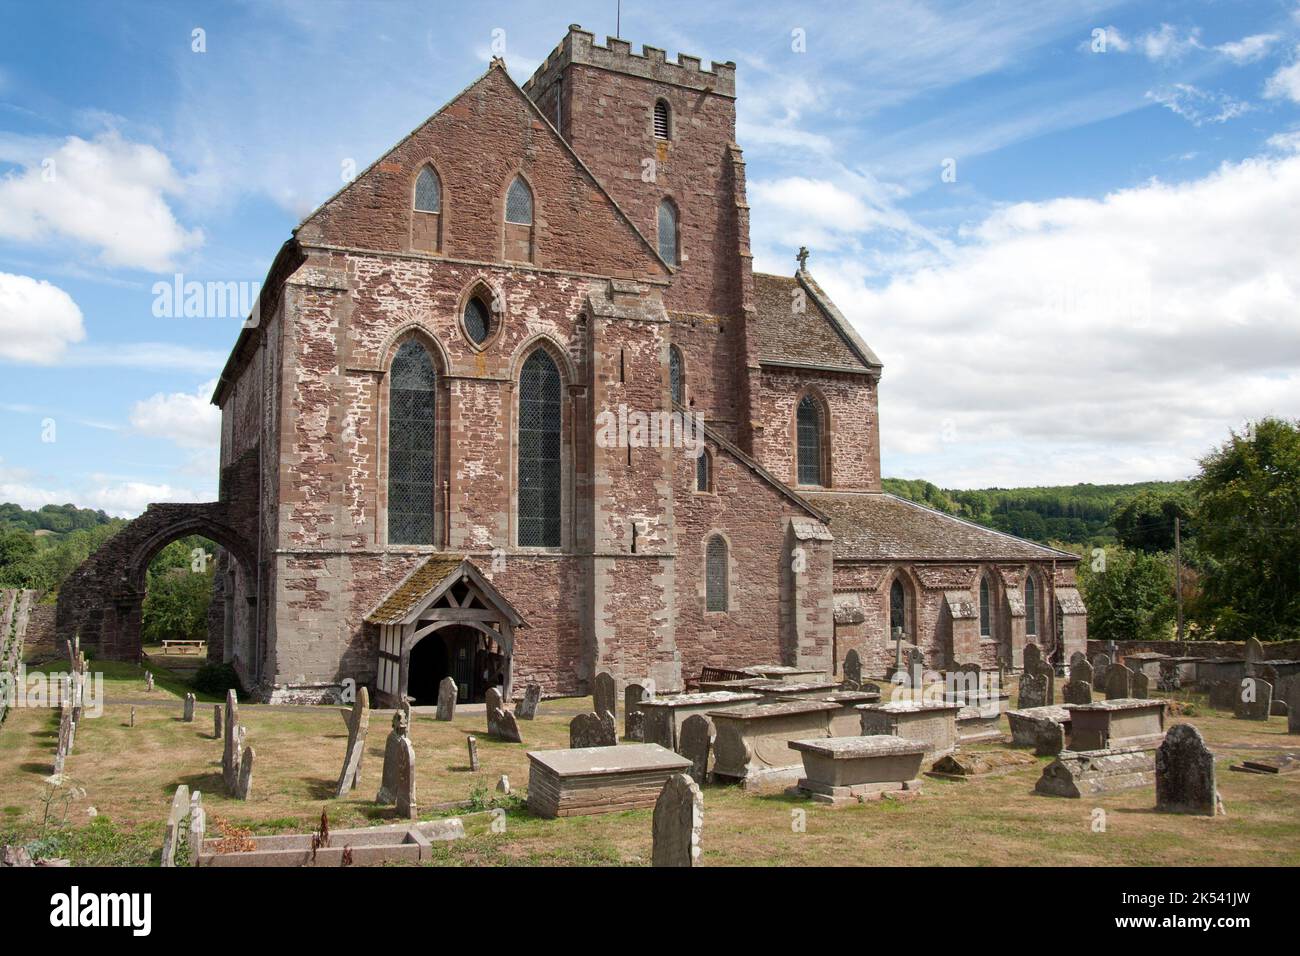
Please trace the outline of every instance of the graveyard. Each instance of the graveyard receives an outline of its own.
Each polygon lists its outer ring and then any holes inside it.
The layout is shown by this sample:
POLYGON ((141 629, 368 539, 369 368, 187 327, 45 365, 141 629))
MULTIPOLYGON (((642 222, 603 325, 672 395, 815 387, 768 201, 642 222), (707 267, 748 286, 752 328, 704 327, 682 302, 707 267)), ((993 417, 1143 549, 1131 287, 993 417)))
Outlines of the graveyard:
MULTIPOLYGON (((554 817, 540 813, 530 792, 530 751, 562 761, 577 733, 608 741, 609 723, 594 719, 593 698, 556 698, 537 701, 535 717, 516 720, 520 701, 501 708, 522 742, 491 733, 485 706, 461 706, 443 721, 432 707, 373 711, 346 789, 351 707, 238 704, 244 747, 256 750, 256 767, 247 766, 246 799, 237 799, 241 780, 223 780, 224 736, 213 722, 222 700, 192 693, 181 680, 160 669, 149 679, 139 665, 92 661, 88 669, 104 673, 103 715, 79 721, 57 785, 50 778, 61 733, 58 709, 13 708, 0 732, 0 845, 40 844, 72 864, 159 865, 169 808, 179 787, 202 793, 207 839, 236 847, 276 837, 301 849, 325 815, 334 834, 414 823, 436 835, 420 850, 385 862, 445 865, 649 866, 653 858, 654 800, 662 775, 635 808, 554 817), (410 818, 393 792, 378 801, 395 714, 403 728, 401 750, 413 757, 410 818), (475 738, 478 769, 471 768, 467 737, 475 738)), ((1006 742, 984 739, 960 742, 954 753, 966 764, 1018 758, 994 774, 916 776, 919 787, 873 799, 822 800, 762 775, 740 781, 724 746, 707 764, 719 775, 701 783, 703 818, 698 865, 1122 866, 1300 865, 1300 774, 1232 772, 1233 764, 1300 748, 1285 716, 1248 720, 1211 707, 1206 693, 1183 689, 1151 692, 1148 700, 1092 704, 1119 742, 1147 739, 1109 712, 1164 713, 1164 732, 1191 723, 1211 750, 1223 814, 1159 813, 1151 768, 1141 784, 1067 800, 1035 791, 1055 757, 1033 744, 1013 746, 1006 712, 996 719, 1006 742)), ((715 724, 716 740, 749 734, 748 754, 763 754, 764 740, 811 733, 811 724, 839 713, 840 705, 793 694, 783 702, 745 700, 715 724)), ((815 741, 802 749, 843 770, 863 747, 846 741, 895 741, 881 753, 903 762, 951 748, 935 737, 904 747, 898 737, 837 735, 838 747, 815 741)), ((622 751, 651 744, 628 743, 622 697, 613 730, 622 751)), ((1015 711, 1022 677, 1010 676, 1006 706, 1015 711)), ((677 759, 673 786, 686 787, 690 761, 677 759)), ((1068 681, 1053 681, 1051 705, 1062 705, 1068 681)), ((676 741, 681 749, 697 725, 687 717, 676 741)), ((345 855, 363 864, 360 836, 345 855)), ((899 708, 867 704, 881 720, 899 708)))

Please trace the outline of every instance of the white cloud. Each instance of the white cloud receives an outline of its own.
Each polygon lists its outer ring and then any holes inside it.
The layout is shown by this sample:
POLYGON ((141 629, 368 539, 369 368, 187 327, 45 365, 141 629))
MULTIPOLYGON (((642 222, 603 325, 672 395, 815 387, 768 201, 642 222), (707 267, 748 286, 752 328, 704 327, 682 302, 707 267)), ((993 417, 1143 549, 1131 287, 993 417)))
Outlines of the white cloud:
POLYGON ((84 507, 101 509, 113 517, 135 517, 144 511, 148 504, 158 502, 195 502, 206 500, 191 489, 174 487, 166 483, 158 484, 136 481, 123 481, 95 489, 79 499, 84 507))
POLYGON ((0 273, 0 359, 46 365, 57 361, 70 343, 81 341, 85 335, 81 310, 67 293, 50 283, 25 276, 0 273))
POLYGON ((919 474, 941 483, 971 485, 1174 477, 1195 471, 1195 459, 1245 420, 1271 413, 1292 414, 1300 404, 1300 335, 1296 334, 1295 304, 1300 298, 1300 231, 1300 154, 1286 153, 1226 164, 1209 176, 1179 185, 1155 181, 1098 198, 1069 198, 1011 205, 977 223, 948 257, 932 256, 878 288, 867 285, 867 268, 849 256, 813 267, 817 276, 885 362, 881 420, 887 474, 919 474))
POLYGON ((1296 49, 1296 60, 1289 65, 1281 67, 1267 80, 1264 92, 1265 98, 1276 99, 1287 99, 1300 104, 1300 45, 1296 49))
POLYGON ((0 503, 14 503, 25 509, 34 510, 51 503, 65 503, 73 500, 73 494, 66 489, 54 488, 37 484, 37 477, 27 469, 7 467, 0 459, 0 503))
POLYGON ((1147 92, 1146 97, 1158 103, 1197 126, 1207 123, 1222 123, 1248 113, 1252 108, 1249 103, 1234 98, 1225 93, 1206 91, 1189 84, 1178 83, 1171 86, 1147 92))
POLYGON ((1266 55, 1273 45, 1280 37, 1276 34, 1254 34, 1237 41, 1228 42, 1215 46, 1215 50, 1240 65, 1256 61, 1266 55))
POLYGON ((216 384, 215 380, 202 384, 195 393, 158 393, 145 400, 136 402, 130 414, 130 422, 135 431, 144 435, 169 439, 182 448, 199 449, 210 449, 219 445, 221 412, 209 402, 216 384))
POLYGON ((15 163, 23 168, 0 179, 0 236, 25 243, 73 240, 98 250, 99 261, 105 266, 158 270, 168 269, 178 256, 201 245, 204 238, 200 229, 187 230, 178 223, 166 197, 182 193, 183 185, 167 156, 152 146, 125 141, 113 130, 89 141, 73 136, 43 156, 40 143, 8 137, 0 141, 0 161, 15 163))
POLYGON ((189 372, 204 374, 211 374, 221 371, 228 354, 215 350, 198 349, 170 343, 142 342, 79 346, 68 351, 62 364, 66 366, 91 367, 116 367, 189 372))
POLYGON ((1158 30, 1148 32, 1138 39, 1136 46, 1139 51, 1149 59, 1156 61, 1178 59, 1194 49, 1203 49, 1199 39, 1199 29, 1194 28, 1181 36, 1177 28, 1167 23, 1163 23, 1158 30))

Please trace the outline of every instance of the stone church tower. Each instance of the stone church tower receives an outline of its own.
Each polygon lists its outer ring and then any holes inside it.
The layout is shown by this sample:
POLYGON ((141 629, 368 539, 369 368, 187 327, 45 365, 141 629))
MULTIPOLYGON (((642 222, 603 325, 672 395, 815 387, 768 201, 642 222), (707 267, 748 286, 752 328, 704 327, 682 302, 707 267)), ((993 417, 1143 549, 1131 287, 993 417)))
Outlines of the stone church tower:
POLYGON ((1060 654, 1081 646, 1085 624, 1073 583, 1074 556, 998 534, 881 493, 877 390, 883 365, 808 273, 804 254, 793 277, 752 273, 744 160, 735 139, 735 67, 606 40, 574 27, 521 88, 498 62, 304 220, 276 256, 254 317, 236 343, 212 400, 222 409, 221 500, 212 504, 154 506, 78 571, 60 602, 60 624, 112 657, 137 654, 144 567, 158 548, 181 534, 205 533, 222 547, 208 653, 231 663, 262 700, 329 701, 349 681, 372 686, 380 702, 429 701, 443 676, 455 678, 464 699, 481 699, 488 686, 538 680, 548 693, 584 694, 597 671, 678 690, 704 667, 778 662, 833 672, 850 646, 883 669, 899 637, 936 665, 1018 663, 1027 640, 1060 654))

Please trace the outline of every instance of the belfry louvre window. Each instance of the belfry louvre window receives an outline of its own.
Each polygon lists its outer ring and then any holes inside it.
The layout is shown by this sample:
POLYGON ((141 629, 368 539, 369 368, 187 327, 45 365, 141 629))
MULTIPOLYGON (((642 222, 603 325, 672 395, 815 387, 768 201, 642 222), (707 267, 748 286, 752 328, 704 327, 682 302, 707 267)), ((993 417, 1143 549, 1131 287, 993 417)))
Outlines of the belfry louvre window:
POLYGON ((656 102, 654 109, 654 137, 657 139, 666 140, 670 138, 670 122, 669 109, 667 105, 662 99, 656 102))
POLYGON ((561 509, 562 499, 561 444, 562 388, 560 375, 556 364, 543 348, 533 352, 525 362, 520 375, 519 398, 517 506, 519 546, 559 547, 561 543, 561 509))
POLYGON ((726 542, 720 535, 715 535, 708 541, 706 555, 706 607, 708 611, 728 611, 728 550, 726 542))
POLYGON ((436 174, 430 167, 426 166, 421 171, 417 179, 415 198, 415 209, 423 212, 440 213, 440 184, 436 174))
POLYGON ((516 177, 511 184, 508 191, 506 202, 506 221, 513 224, 531 225, 533 221, 533 197, 530 189, 522 177, 516 177))
POLYGON ((683 367, 682 356, 676 345, 670 347, 669 353, 670 365, 670 386, 671 400, 679 404, 683 403, 683 367))
POLYGON ((679 265, 678 254, 678 227, 677 210, 670 200, 664 199, 660 204, 658 210, 658 248, 661 258, 670 265, 675 266, 679 265))
POLYGON ((388 541, 393 544, 434 544, 435 372, 427 351, 417 341, 407 341, 400 346, 391 366, 389 381, 388 506, 388 541))
POLYGON ((991 636, 991 620, 990 591, 987 579, 985 578, 980 581, 979 597, 980 633, 982 637, 991 636))
POLYGON ((806 395, 800 402, 797 412, 797 431, 798 483, 802 485, 823 485, 822 434, 821 412, 816 400, 806 395))
POLYGON ((475 344, 481 345, 489 336, 491 332, 491 316, 488 308, 479 296, 474 295, 467 301, 464 313, 464 325, 466 333, 475 344))
POLYGON ((1025 594, 1026 635, 1037 635, 1037 598, 1034 580, 1031 576, 1026 579, 1025 594))

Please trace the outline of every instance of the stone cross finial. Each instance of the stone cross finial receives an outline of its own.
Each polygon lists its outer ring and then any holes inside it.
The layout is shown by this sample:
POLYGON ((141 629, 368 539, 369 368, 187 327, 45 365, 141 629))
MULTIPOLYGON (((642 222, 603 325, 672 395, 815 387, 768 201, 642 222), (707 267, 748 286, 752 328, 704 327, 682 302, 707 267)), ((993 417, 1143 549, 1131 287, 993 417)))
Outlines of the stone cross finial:
POLYGON ((806 271, 806 266, 809 255, 809 251, 806 246, 801 246, 796 256, 796 258, 799 263, 799 271, 806 271))

